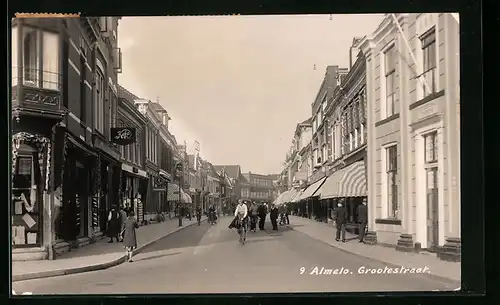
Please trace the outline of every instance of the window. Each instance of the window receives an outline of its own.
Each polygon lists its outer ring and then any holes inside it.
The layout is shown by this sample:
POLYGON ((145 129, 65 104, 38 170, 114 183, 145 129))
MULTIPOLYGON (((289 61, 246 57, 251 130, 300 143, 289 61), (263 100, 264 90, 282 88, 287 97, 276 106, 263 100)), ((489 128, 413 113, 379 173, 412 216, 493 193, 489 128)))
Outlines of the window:
POLYGON ((27 155, 19 155, 16 161, 17 162, 13 179, 11 214, 12 212, 12 241, 14 245, 39 244, 41 240, 40 224, 40 202, 38 201, 40 193, 36 191, 38 186, 40 186, 40 175, 38 157, 36 153, 32 153, 31 156, 27 155), (25 225, 30 222, 29 226, 25 225))
POLYGON ((395 113, 395 82, 396 60, 396 54, 394 45, 390 46, 384 53, 384 59, 385 67, 384 67, 386 87, 386 112, 385 114, 387 118, 395 113))
POLYGON ((425 162, 426 164, 433 163, 437 162, 438 154, 437 136, 437 132, 435 131, 424 136, 425 154, 425 162))
POLYGON ((86 105, 87 107, 86 98, 86 87, 85 80, 86 82, 87 69, 85 65, 86 61, 86 60, 84 56, 80 56, 80 66, 82 67, 80 77, 80 120, 84 123, 86 123, 86 105))
POLYGON ((99 132, 104 133, 104 106, 105 90, 105 86, 104 75, 100 68, 97 68, 95 76, 95 101, 96 105, 95 110, 95 127, 99 132))
POLYGON ((43 31, 26 27, 24 28, 23 47, 23 61, 24 85, 54 90, 59 90, 59 78, 60 74, 59 67, 59 38, 58 34, 43 31))
POLYGON ((435 76, 435 72, 437 64, 436 51, 436 43, 435 30, 434 28, 428 32, 421 37, 422 50, 423 56, 423 73, 422 75, 427 85, 424 85, 424 97, 430 94, 435 92, 436 87, 435 76))
POLYGON ((386 148, 386 169, 388 192, 388 213, 389 217, 394 218, 398 218, 398 195, 397 172, 397 145, 394 145, 386 148))

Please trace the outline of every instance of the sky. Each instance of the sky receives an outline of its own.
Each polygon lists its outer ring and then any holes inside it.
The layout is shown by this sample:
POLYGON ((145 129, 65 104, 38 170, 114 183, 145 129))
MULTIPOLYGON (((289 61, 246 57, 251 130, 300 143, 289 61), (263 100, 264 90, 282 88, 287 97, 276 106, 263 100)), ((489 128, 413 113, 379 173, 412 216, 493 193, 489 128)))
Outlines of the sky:
POLYGON ((179 144, 186 142, 189 152, 195 140, 200 143, 200 156, 215 165, 240 165, 243 172, 274 174, 281 172, 286 153, 290 147, 296 125, 311 116, 311 106, 317 94, 328 65, 349 66, 349 48, 354 37, 371 34, 383 19, 383 14, 371 15, 331 15, 248 16, 126 17, 120 20, 118 31, 118 43, 122 50, 123 70, 118 79, 119 83, 137 96, 160 102, 172 119, 169 128, 179 144))

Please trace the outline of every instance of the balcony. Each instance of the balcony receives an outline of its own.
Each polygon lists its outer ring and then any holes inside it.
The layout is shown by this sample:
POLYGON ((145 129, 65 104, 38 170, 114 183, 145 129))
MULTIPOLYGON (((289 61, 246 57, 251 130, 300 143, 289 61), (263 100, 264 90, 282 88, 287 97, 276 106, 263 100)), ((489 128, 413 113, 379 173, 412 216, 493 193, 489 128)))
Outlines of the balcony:
POLYGON ((12 94, 12 108, 13 116, 18 118, 24 115, 31 116, 37 116, 56 120, 60 120, 66 115, 66 110, 62 103, 61 84, 61 75, 57 73, 28 68, 13 67, 12 94), (22 77, 14 77, 19 74, 22 74, 22 77))

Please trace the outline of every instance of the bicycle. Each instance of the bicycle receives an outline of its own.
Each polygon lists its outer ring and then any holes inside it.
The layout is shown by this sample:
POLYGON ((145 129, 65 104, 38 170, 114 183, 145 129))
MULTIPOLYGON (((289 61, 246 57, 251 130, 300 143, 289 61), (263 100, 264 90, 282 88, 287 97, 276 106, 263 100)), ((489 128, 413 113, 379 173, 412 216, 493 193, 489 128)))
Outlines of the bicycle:
POLYGON ((244 222, 240 217, 239 222, 238 229, 239 239, 239 243, 243 245, 244 243, 245 245, 246 237, 246 230, 244 222))

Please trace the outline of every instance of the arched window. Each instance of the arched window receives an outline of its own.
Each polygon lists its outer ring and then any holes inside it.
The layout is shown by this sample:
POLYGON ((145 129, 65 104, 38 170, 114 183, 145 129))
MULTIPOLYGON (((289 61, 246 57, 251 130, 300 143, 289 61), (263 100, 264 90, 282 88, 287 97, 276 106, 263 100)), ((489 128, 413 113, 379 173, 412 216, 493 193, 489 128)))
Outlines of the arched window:
POLYGON ((38 52, 38 39, 37 35, 38 33, 34 30, 29 30, 28 28, 23 41, 23 48, 24 64, 23 62, 24 70, 24 76, 26 84, 29 85, 38 86, 39 78, 38 80, 37 73, 39 64, 38 59, 39 59, 38 52))

